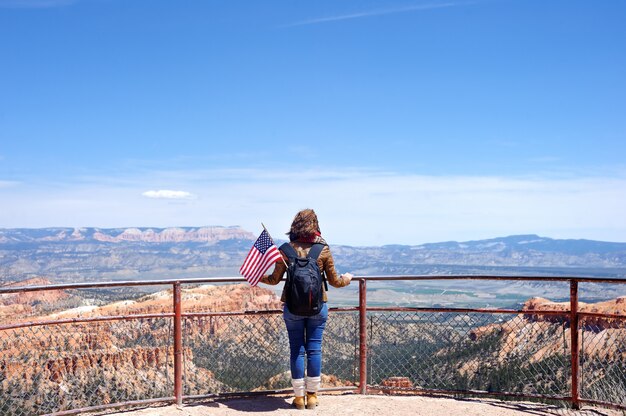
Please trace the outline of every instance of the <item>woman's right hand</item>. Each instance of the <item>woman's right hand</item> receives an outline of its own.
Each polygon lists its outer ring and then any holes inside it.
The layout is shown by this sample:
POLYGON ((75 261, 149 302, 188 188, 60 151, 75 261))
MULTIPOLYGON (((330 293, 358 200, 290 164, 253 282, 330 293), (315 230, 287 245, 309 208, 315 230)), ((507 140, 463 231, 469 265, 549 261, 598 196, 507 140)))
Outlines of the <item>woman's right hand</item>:
POLYGON ((349 285, 353 277, 354 276, 350 273, 345 273, 340 276, 340 278, 345 281, 346 281, 346 286, 349 285))

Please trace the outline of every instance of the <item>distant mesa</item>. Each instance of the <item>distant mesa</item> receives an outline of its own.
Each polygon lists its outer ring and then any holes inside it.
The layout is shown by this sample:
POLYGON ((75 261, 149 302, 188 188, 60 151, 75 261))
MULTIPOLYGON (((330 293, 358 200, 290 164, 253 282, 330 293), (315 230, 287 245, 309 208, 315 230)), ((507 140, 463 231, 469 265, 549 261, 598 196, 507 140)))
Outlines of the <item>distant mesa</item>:
POLYGON ((33 242, 73 242, 78 241, 89 242, 89 241, 114 243, 127 242, 167 243, 176 242, 199 242, 212 243, 225 240, 251 240, 255 238, 253 234, 237 226, 228 227, 222 226, 208 226, 204 227, 136 228, 109 229, 97 228, 57 228, 35 229, 10 229, 0 230, 0 243, 33 242))
POLYGON ((114 235, 106 230, 100 230, 93 235, 94 240, 108 242, 137 241, 155 243, 178 242, 213 242, 236 239, 239 240, 250 240, 254 238, 252 234, 238 227, 204 227, 200 228, 174 228, 156 229, 150 228, 146 229, 134 228, 128 228, 124 230, 120 234, 114 235))
MULTIPOLYGON (((35 292, 11 293, 6 293, 0 294, 0 305, 23 304, 29 304, 46 302, 49 303, 54 303, 61 299, 65 299, 67 295, 63 290, 48 290, 47 291, 35 292)), ((42 277, 34 277, 22 281, 7 283, 0 285, 0 288, 7 288, 29 286, 43 286, 53 284, 49 279, 42 277)))
MULTIPOLYGON (((8 293, 0 294, 0 322, 10 319, 13 320, 20 316, 26 316, 31 315, 38 310, 42 310, 59 304, 70 297, 67 291, 59 290, 47 290, 45 291, 39 291, 15 293, 8 293)), ((0 288, 4 288, 28 286, 42 286, 51 284, 49 279, 38 277, 33 278, 18 282, 8 283, 0 286, 0 288)))
MULTIPOLYGON (((14 281, 36 276, 45 276, 55 283, 61 282, 170 278, 174 276, 195 277, 235 276, 257 234, 252 233, 238 226, 205 226, 201 227, 55 228, 33 229, 0 229, 0 281, 14 281)), ((350 271, 359 275, 392 275, 491 274, 495 275, 528 274, 543 276, 597 276, 626 277, 626 243, 579 240, 554 239, 532 235, 519 235, 484 240, 434 243, 415 245, 395 245, 360 247, 332 244, 334 260, 341 272, 350 271)))

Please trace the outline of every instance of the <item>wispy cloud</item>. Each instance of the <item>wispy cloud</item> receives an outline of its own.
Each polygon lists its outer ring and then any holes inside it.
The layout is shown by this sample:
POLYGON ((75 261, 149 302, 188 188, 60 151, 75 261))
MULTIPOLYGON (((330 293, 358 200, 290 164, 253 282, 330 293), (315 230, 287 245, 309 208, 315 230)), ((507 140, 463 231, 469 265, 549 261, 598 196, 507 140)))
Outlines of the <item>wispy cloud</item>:
POLYGON ((468 2, 449 2, 445 3, 436 3, 424 4, 394 8, 378 9, 364 11, 347 14, 332 16, 310 19, 297 22, 286 25, 283 27, 289 27, 319 24, 346 20, 363 18, 386 15, 410 12, 424 11, 458 6, 472 4, 468 2))
POLYGON ((371 170, 326 169, 321 177, 318 170, 293 172, 262 169, 160 171, 138 176, 125 175, 125 182, 112 181, 110 177, 94 178, 91 182, 69 183, 64 186, 46 184, 1 188, 0 227, 43 227, 53 225, 115 227, 129 226, 240 225, 251 231, 257 232, 261 221, 277 236, 287 231, 294 213, 309 206, 319 213, 323 234, 336 244, 378 245, 392 243, 414 244, 450 240, 460 241, 516 234, 536 234, 558 238, 586 238, 611 241, 623 241, 626 234, 626 173, 601 176, 545 175, 529 177, 478 176, 430 176, 371 170), (171 202, 157 204, 155 198, 171 202))
POLYGON ((18 182, 12 181, 0 180, 0 189, 4 188, 8 188, 13 187, 18 185, 18 182))
POLYGON ((156 199, 193 199, 195 196, 189 192, 184 191, 166 190, 151 190, 141 193, 144 197, 156 199))
POLYGON ((67 6, 75 3, 79 0, 0 0, 0 8, 49 8, 67 6))

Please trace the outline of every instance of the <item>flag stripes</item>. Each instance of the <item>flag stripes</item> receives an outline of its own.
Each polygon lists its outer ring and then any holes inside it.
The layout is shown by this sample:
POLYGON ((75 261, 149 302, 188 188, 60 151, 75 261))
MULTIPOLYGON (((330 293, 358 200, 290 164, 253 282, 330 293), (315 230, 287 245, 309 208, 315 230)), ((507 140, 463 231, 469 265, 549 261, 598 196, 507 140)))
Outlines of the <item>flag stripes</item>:
POLYGON ((243 263, 240 269, 240 272, 252 286, 256 286, 267 269, 273 264, 280 260, 282 255, 273 242, 266 230, 264 230, 254 244, 243 263))

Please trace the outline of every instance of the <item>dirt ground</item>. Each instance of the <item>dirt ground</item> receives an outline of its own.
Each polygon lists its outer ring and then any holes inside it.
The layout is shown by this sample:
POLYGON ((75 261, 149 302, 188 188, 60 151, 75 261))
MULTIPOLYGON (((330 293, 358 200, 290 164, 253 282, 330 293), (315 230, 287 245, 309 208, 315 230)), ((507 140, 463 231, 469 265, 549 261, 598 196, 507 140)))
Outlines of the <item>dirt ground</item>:
POLYGON ((596 408, 586 408, 576 411, 550 405, 524 402, 508 402, 486 399, 462 399, 416 396, 361 395, 350 393, 338 395, 320 395, 320 407, 314 410, 298 410, 290 406, 292 398, 288 396, 263 396, 201 402, 186 404, 181 408, 174 406, 153 407, 137 410, 114 413, 119 416, 203 416, 207 415, 226 416, 244 415, 265 416, 288 416, 324 415, 331 416, 357 415, 372 416, 390 415, 399 416, 518 416, 541 415, 594 416, 626 416, 626 412, 596 408))

